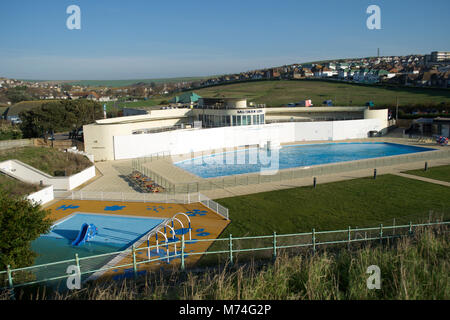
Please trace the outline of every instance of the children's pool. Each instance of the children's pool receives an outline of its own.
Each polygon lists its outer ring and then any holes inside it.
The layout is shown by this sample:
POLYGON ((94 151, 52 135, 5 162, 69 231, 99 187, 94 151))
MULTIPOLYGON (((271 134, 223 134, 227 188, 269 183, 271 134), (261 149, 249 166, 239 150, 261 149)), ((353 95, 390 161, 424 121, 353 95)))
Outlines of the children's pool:
POLYGON ((203 178, 209 178, 259 172, 265 169, 275 170, 342 162, 407 154, 432 151, 435 149, 381 142, 374 143, 332 143, 308 145, 293 145, 283 146, 281 149, 268 151, 262 149, 254 148, 210 155, 186 160, 174 163, 175 165, 193 174, 203 178))
POLYGON ((96 214, 76 213, 56 223, 52 226, 52 230, 47 234, 42 235, 32 243, 32 250, 38 254, 38 256, 35 261, 36 265, 64 260, 73 259, 77 253, 80 258, 90 256, 124 250, 141 238, 165 220, 162 219, 118 216, 96 214), (78 247, 71 245, 72 241, 76 238, 81 228, 84 223, 93 224, 98 228, 98 233, 92 240, 78 247))

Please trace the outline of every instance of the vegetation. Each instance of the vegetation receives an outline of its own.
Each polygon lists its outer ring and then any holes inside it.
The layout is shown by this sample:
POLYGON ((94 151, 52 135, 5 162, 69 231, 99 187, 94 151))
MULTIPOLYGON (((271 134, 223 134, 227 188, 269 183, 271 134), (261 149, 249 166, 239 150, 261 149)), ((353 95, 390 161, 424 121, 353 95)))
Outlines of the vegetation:
POLYGON ((185 82, 201 80, 205 79, 207 77, 181 77, 177 78, 168 78, 146 79, 142 79, 120 80, 88 80, 72 81, 68 81, 65 83, 74 86, 76 85, 81 86, 87 86, 110 87, 121 87, 130 86, 139 83, 143 84, 160 83, 170 83, 185 82))
POLYGON ((8 194, 11 196, 23 196, 39 191, 40 187, 38 185, 28 184, 2 174, 0 174, 0 192, 8 194))
POLYGON ((0 270, 4 270, 8 264, 13 268, 25 267, 34 264, 35 253, 31 249, 31 242, 43 233, 47 233, 51 225, 51 221, 47 219, 49 212, 41 209, 38 204, 33 204, 27 200, 11 196, 1 192, 0 195, 0 270))
POLYGON ((450 165, 445 165, 447 166, 440 166, 428 168, 428 170, 427 171, 421 170, 414 170, 405 172, 405 173, 420 176, 427 178, 444 181, 449 182, 450 182, 450 165))
POLYGON ((23 162, 34 167, 39 170, 51 175, 55 175, 55 172, 64 172, 68 176, 79 172, 93 165, 87 157, 80 155, 66 152, 62 152, 52 148, 32 147, 23 147, 19 148, 4 150, 0 150, 0 161, 15 159, 23 162))
POLYGON ((302 100, 311 99, 315 106, 320 106, 322 102, 329 99, 333 101, 334 105, 349 106, 364 106, 366 102, 373 101, 376 106, 384 107, 387 106, 393 108, 397 105, 397 97, 399 104, 402 108, 408 107, 423 106, 438 107, 442 103, 447 103, 447 111, 450 111, 449 107, 450 103, 450 90, 446 89, 413 88, 401 87, 393 87, 370 85, 354 84, 339 82, 311 80, 301 80, 295 81, 281 80, 279 81, 255 81, 216 86, 195 90, 196 93, 203 97, 246 97, 250 102, 261 103, 265 103, 267 106, 274 107, 282 106, 294 102, 298 102, 302 100))
POLYGON ((34 100, 33 96, 28 91, 28 87, 26 86, 16 86, 18 87, 10 88, 6 93, 6 98, 13 103, 17 103, 23 101, 27 101, 34 100))
POLYGON ((397 224, 417 221, 424 217, 428 217, 430 211, 445 218, 450 215, 450 191, 448 187, 432 184, 391 175, 380 175, 375 181, 372 177, 324 184, 320 184, 320 176, 316 190, 311 186, 248 195, 215 200, 220 204, 228 208, 232 223, 224 231, 220 237, 255 235, 264 235, 271 234, 275 231, 279 234, 288 233, 311 232, 312 228, 319 230, 328 230, 345 229, 349 226, 354 227, 363 227, 377 225, 381 223, 391 225, 395 218, 397 224))
POLYGON ((103 113, 101 104, 97 102, 81 99, 83 100, 67 100, 55 101, 44 103, 40 106, 20 113, 21 125, 21 130, 26 138, 42 137, 47 138, 51 132, 59 132, 70 131, 74 129, 93 122, 103 117, 103 113))
MULTIPOLYGON (((344 249, 323 251, 314 255, 309 251, 303 251, 291 256, 282 251, 274 263, 258 264, 250 263, 229 268, 202 270, 196 273, 192 272, 182 273, 175 271, 171 274, 153 273, 138 281, 126 280, 119 282, 103 282, 91 283, 80 290, 62 293, 46 293, 42 291, 16 291, 16 298, 21 299, 95 300, 141 299, 202 300, 251 300, 255 299, 270 300, 317 300, 321 299, 342 300, 388 299, 399 300, 436 299, 446 300, 450 298, 450 290, 448 275, 450 257, 448 229, 434 230, 429 229, 424 231, 419 230, 412 236, 380 245, 377 241, 358 248, 355 244, 351 250, 344 249), (381 290, 368 290, 367 285, 367 267, 376 264, 381 270, 381 290)), ((2 298, 8 299, 5 293, 2 298)))
POLYGON ((0 120, 0 141, 3 140, 8 140, 21 139, 22 137, 22 133, 19 127, 11 125, 11 124, 4 120, 0 120))

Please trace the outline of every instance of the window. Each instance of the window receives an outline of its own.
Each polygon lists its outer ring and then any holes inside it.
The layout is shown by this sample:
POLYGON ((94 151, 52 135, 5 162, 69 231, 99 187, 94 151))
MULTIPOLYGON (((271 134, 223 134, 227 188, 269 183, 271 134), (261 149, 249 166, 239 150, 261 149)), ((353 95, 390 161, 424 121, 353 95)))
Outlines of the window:
POLYGON ((241 126, 241 117, 239 114, 237 117, 237 126, 241 126))
POLYGON ((233 115, 233 124, 231 125, 236 126, 237 126, 237 119, 236 115, 233 115))
POLYGON ((242 116, 242 125, 247 125, 247 116, 243 115, 245 116, 242 116))
POLYGON ((258 124, 258 116, 257 115, 253 115, 253 119, 251 120, 253 120, 252 124, 254 125, 258 124))
POLYGON ((247 115, 247 125, 251 125, 251 115, 247 115))

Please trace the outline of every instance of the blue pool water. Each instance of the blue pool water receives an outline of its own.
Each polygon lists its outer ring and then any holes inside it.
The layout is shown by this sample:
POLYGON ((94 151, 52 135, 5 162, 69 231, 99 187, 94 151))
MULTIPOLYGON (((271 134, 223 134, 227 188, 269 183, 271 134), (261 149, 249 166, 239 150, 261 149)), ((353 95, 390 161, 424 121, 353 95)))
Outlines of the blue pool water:
POLYGON ((89 256, 113 252, 126 249, 148 232, 165 220, 161 219, 132 217, 79 213, 76 213, 64 220, 54 225, 49 233, 41 236, 32 243, 32 250, 38 254, 38 256, 35 261, 35 265, 70 259, 74 259, 76 253, 81 257, 89 256), (71 246, 72 241, 77 237, 83 223, 94 224, 98 229, 98 233, 93 240, 81 246, 77 247, 71 246))
POLYGON ((203 178, 209 178, 259 172, 266 170, 274 170, 325 164, 390 156, 431 151, 435 149, 380 142, 381 143, 334 143, 307 145, 294 145, 284 146, 278 150, 272 150, 269 153, 265 150, 255 148, 247 150, 242 150, 211 155, 206 155, 202 157, 186 160, 175 163, 175 165, 191 173, 203 178))

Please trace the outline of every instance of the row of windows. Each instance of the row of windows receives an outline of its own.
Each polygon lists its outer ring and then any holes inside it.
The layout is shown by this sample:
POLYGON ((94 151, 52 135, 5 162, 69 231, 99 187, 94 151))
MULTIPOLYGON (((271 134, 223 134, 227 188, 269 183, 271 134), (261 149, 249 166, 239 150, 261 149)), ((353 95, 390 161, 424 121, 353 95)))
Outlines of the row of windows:
POLYGON ((199 120, 203 123, 205 127, 233 126, 252 125, 257 125, 265 123, 264 114, 258 115, 235 115, 231 116, 209 115, 199 115, 199 120))

